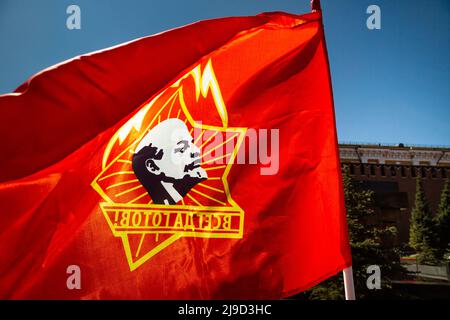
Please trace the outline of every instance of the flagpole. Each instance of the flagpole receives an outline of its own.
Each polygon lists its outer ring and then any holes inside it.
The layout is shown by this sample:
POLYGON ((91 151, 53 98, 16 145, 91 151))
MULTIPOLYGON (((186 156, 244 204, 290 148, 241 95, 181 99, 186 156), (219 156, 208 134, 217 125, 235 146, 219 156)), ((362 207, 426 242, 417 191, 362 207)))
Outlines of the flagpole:
POLYGON ((355 300, 355 293, 353 277, 353 273, 352 266, 349 267, 343 270, 344 285, 345 297, 346 300, 355 300))
MULTIPOLYGON (((353 273, 352 266, 349 267, 343 270, 344 285, 345 297, 346 300, 355 300, 355 293, 353 277, 353 273)), ((311 8, 312 12, 322 12, 320 0, 311 0, 311 8)))

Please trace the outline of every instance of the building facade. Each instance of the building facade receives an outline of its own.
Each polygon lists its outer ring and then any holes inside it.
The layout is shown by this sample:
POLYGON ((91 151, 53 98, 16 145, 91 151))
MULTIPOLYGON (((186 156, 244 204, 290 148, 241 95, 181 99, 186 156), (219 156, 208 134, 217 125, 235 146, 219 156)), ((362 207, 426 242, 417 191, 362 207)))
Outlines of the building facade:
POLYGON ((340 153, 341 165, 349 168, 350 175, 356 180, 362 182, 363 187, 373 190, 376 214, 373 218, 372 223, 383 226, 394 226, 399 230, 394 244, 398 245, 407 244, 409 239, 409 224, 411 212, 414 206, 416 186, 416 177, 421 176, 423 183, 424 191, 433 213, 437 211, 441 193, 445 180, 450 178, 450 148, 424 147, 407 146, 400 144, 396 146, 349 144, 340 144, 340 153))

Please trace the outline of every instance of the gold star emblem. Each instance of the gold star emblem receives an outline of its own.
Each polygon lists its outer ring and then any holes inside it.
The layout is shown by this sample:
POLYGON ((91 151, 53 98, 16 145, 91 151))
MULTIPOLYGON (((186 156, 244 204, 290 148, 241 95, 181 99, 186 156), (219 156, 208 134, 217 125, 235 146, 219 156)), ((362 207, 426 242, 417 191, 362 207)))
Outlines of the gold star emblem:
POLYGON ((182 237, 220 238, 242 238, 243 230, 244 212, 234 201, 230 194, 227 177, 245 135, 246 128, 229 128, 227 112, 210 59, 202 70, 201 63, 185 74, 147 103, 114 134, 105 150, 100 174, 95 178, 91 185, 100 194, 104 201, 99 205, 114 236, 121 238, 130 270, 134 270, 158 253, 182 237), (201 151, 201 167, 207 172, 208 178, 194 186, 176 205, 155 204, 145 188, 136 177, 132 167, 132 158, 136 147, 145 135, 155 126, 165 120, 175 118, 182 120, 194 138, 193 142, 201 151), (189 110, 199 105, 201 101, 203 107, 213 103, 221 121, 221 125, 206 125, 194 120, 189 110))

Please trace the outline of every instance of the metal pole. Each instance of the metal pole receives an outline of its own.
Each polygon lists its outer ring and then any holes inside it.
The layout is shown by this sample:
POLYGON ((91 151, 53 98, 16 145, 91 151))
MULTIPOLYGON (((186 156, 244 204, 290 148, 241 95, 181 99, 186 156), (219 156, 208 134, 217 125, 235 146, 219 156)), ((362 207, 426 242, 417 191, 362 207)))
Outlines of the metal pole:
POLYGON ((355 291, 354 287, 353 274, 352 268, 351 266, 343 270, 344 285, 345 295, 345 299, 348 300, 355 300, 355 291))

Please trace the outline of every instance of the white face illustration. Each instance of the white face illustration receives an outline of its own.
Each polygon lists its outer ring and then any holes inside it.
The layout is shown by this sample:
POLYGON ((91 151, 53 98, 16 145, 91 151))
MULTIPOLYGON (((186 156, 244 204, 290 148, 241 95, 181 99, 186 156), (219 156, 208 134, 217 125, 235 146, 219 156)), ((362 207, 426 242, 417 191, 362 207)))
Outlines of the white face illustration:
POLYGON ((163 121, 154 127, 141 141, 135 151, 137 153, 146 146, 151 146, 156 148, 160 151, 159 156, 145 162, 145 166, 149 172, 156 175, 164 173, 165 177, 178 180, 183 179, 186 175, 195 178, 206 179, 207 175, 204 169, 200 167, 201 157, 200 149, 193 143, 193 138, 189 132, 184 122, 178 119, 174 118, 163 121))

